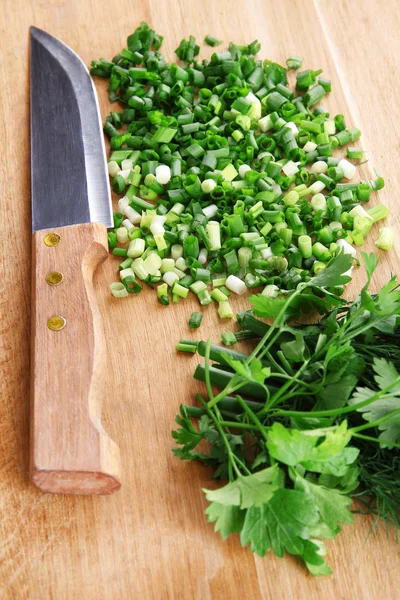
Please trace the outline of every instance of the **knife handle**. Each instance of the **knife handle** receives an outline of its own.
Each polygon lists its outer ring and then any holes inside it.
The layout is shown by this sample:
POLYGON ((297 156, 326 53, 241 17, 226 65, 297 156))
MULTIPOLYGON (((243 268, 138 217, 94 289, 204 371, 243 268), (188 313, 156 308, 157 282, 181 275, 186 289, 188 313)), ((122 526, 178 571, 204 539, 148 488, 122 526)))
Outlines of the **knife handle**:
POLYGON ((41 491, 68 494, 109 494, 120 488, 120 463, 119 448, 101 426, 101 404, 105 373, 105 341, 101 318, 92 283, 94 271, 107 257, 107 235, 105 226, 97 223, 82 224, 38 231, 33 235, 33 285, 31 416, 31 479, 41 491))

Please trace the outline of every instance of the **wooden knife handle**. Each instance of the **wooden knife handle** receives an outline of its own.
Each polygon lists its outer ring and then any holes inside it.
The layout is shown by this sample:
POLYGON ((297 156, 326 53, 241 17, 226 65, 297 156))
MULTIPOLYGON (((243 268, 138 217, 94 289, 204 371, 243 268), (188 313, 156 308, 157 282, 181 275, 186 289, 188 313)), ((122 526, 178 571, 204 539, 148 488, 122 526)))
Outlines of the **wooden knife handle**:
POLYGON ((89 223, 38 231, 33 236, 32 358, 31 409, 31 476, 33 482, 41 491, 68 494, 109 494, 120 488, 120 462, 119 449, 103 429, 101 423, 101 403, 105 371, 105 342, 100 314, 92 284, 93 275, 98 265, 107 258, 107 230, 102 224, 89 223))

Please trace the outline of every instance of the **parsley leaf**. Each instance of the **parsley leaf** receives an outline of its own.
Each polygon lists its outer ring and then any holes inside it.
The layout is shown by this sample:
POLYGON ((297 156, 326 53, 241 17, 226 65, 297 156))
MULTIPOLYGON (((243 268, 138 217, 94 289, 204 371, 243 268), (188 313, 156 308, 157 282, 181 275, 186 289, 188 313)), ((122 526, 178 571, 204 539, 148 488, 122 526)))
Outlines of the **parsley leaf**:
POLYGON ((399 380, 399 383, 393 387, 390 391, 391 394, 396 394, 400 393, 400 375, 392 363, 382 358, 374 358, 373 367, 375 374, 374 378, 377 384, 381 390, 385 388, 399 380))
POLYGON ((326 555, 326 549, 324 543, 320 540, 311 539, 304 541, 304 549, 302 557, 310 573, 316 576, 328 575, 332 574, 332 570, 330 568, 325 562, 323 557, 326 555))
POLYGON ((216 490, 211 490, 203 489, 208 501, 217 503, 226 506, 239 506, 243 509, 248 508, 253 506, 258 507, 271 499, 273 494, 279 487, 280 471, 277 465, 252 474, 247 476, 241 476, 234 481, 216 490))
POLYGON ((310 537, 310 526, 317 522, 318 516, 313 500, 309 495, 295 490, 279 489, 273 496, 269 502, 260 507, 252 507, 247 511, 241 535, 241 542, 243 546, 250 544, 252 550, 263 556, 271 546, 277 556, 283 557, 285 549, 291 554, 300 555, 304 552, 304 541, 310 537))
POLYGON ((327 264, 326 268, 324 269, 310 280, 309 284, 315 287, 322 288, 336 287, 344 285, 350 281, 351 281, 351 277, 344 274, 351 268, 353 260, 352 256, 348 254, 340 254, 336 257, 333 257, 327 264))
POLYGON ((351 438, 351 434, 347 429, 347 422, 343 421, 341 425, 322 430, 313 430, 305 431, 291 430, 278 423, 274 423, 268 435, 267 449, 272 457, 289 466, 295 466, 300 465, 307 470, 320 473, 327 473, 340 476, 345 474, 349 465, 355 461, 358 455, 358 449, 346 447, 351 438))
POLYGON ((265 367, 260 359, 256 358, 253 359, 250 364, 245 363, 241 361, 235 359, 225 353, 222 353, 222 357, 225 362, 234 369, 234 371, 246 379, 263 385, 266 378, 270 377, 271 370, 269 367, 265 367))
POLYGON ((193 427, 192 422, 190 418, 187 413, 185 406, 181 405, 180 408, 180 415, 177 415, 175 419, 176 423, 181 426, 172 432, 172 436, 177 442, 179 444, 183 445, 185 451, 189 451, 196 447, 200 442, 203 438, 203 435, 193 427))
MULTIPOLYGON (((400 443, 400 412, 400 391, 400 375, 392 363, 382 358, 374 358, 373 362, 374 376, 375 381, 381 391, 394 383, 393 388, 389 391, 369 404, 358 409, 366 421, 372 424, 376 421, 390 415, 393 411, 393 419, 388 418, 384 423, 377 424, 380 431, 379 439, 382 447, 388 447, 392 443, 400 443)), ((358 387, 356 391, 349 402, 350 405, 355 405, 374 396, 377 392, 369 388, 364 388, 358 387)))
POLYGON ((276 319, 284 306, 286 302, 286 298, 273 298, 267 297, 261 294, 257 294, 259 295, 249 297, 250 304, 253 305, 255 314, 260 317, 276 319))
POLYGON ((242 530, 245 514, 245 512, 238 507, 233 505, 226 505, 220 504, 214 502, 208 506, 205 512, 208 517, 208 522, 215 522, 214 530, 217 532, 219 531, 221 536, 224 540, 232 533, 238 533, 242 530))
POLYGON ((303 492, 312 498, 321 518, 322 522, 326 524, 331 531, 338 531, 339 523, 343 523, 348 524, 353 522, 353 516, 349 508, 352 502, 351 498, 343 494, 339 491, 335 489, 325 487, 321 485, 315 484, 297 474, 295 480, 295 489, 303 492))

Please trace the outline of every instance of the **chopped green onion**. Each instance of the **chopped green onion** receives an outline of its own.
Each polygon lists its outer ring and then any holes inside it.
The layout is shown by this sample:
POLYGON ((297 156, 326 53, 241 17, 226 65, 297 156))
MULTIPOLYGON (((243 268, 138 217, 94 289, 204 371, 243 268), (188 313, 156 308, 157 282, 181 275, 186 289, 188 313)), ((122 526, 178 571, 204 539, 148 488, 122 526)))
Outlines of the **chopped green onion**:
POLYGON ((200 327, 202 320, 203 316, 202 313, 197 312, 193 312, 190 317, 188 324, 190 328, 195 329, 200 327))
POLYGON ((220 302, 218 308, 218 313, 220 318, 223 319, 230 318, 228 319, 233 318, 234 315, 231 307, 228 301, 224 301, 226 302, 220 302))
POLYGON ((299 69, 302 65, 303 59, 302 57, 293 56, 286 58, 286 64, 288 68, 288 69, 295 70, 299 69))
POLYGON ((208 34, 204 39, 204 42, 210 46, 213 47, 220 45, 222 42, 222 41, 208 34))
POLYGON ((228 332, 223 332, 221 335, 221 340, 224 345, 229 347, 237 343, 237 339, 235 334, 230 331, 226 331, 228 332))
POLYGON ((113 296, 117 298, 121 298, 126 297, 129 295, 127 290, 123 283, 119 282, 115 282, 115 283, 110 284, 110 289, 113 296))
POLYGON ((198 342, 190 340, 180 340, 176 347, 177 351, 194 354, 197 352, 197 348, 198 342))
POLYGON ((383 227, 385 228, 380 229, 380 234, 376 241, 375 240, 375 245, 379 248, 387 251, 392 249, 394 241, 394 235, 392 230, 388 227, 383 227))

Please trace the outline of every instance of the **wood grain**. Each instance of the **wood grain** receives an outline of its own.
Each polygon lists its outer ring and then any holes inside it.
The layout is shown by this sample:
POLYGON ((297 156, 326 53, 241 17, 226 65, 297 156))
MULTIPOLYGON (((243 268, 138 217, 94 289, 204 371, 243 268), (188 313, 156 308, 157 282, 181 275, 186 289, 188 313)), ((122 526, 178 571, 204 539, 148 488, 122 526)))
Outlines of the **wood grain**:
POLYGON ((39 231, 33 234, 32 301, 32 336, 30 436, 31 452, 31 475, 33 483, 43 492, 85 494, 108 494, 120 489, 120 450, 103 429, 101 422, 101 410, 106 370, 106 349, 102 321, 93 287, 93 273, 108 256, 106 227, 101 224, 88 223, 39 231), (49 329, 49 319, 63 319, 62 330, 49 329), (46 283, 50 274, 61 274, 63 280, 56 285, 46 283), (56 238, 57 244, 48 246, 52 239, 56 238))
MULTIPOLYGON (((116 260, 109 258, 95 276, 95 288, 104 322, 108 353, 104 413, 106 429, 121 447, 123 483, 120 493, 105 497, 64 497, 40 494, 28 481, 29 332, 30 326, 30 223, 28 67, 28 27, 32 24, 47 30, 73 47, 87 63, 93 58, 113 56, 140 21, 145 19, 165 36, 164 50, 170 60, 181 38, 191 32, 201 40, 206 33, 243 44, 257 38, 262 42, 262 55, 282 62, 291 53, 305 56, 305 68, 323 68, 326 76, 332 79, 333 91, 326 104, 332 111, 345 113, 348 124, 360 126, 371 163, 362 168, 362 177, 372 174, 372 166, 381 168, 388 184, 378 198, 392 209, 391 224, 400 236, 397 192, 400 188, 399 153, 400 123, 397 115, 400 42, 400 18, 398 1, 352 0, 331 2, 304 0, 236 0, 228 4, 223 0, 176 0, 121 0, 114 4, 104 0, 2 0, 1 45, 0 137, 4 154, 0 163, 2 199, 1 325, 0 508, 0 597, 6 599, 106 600, 123 599, 271 599, 278 595, 284 599, 396 600, 399 587, 399 546, 381 528, 365 540, 373 519, 359 516, 327 547, 334 576, 315 580, 291 556, 281 560, 271 555, 259 559, 241 547, 237 537, 223 543, 205 519, 202 487, 209 487, 210 471, 196 464, 184 464, 173 457, 170 431, 180 402, 192 402, 193 392, 200 387, 191 377, 197 359, 176 354, 173 347, 178 337, 217 337, 227 326, 219 323, 214 310, 205 310, 201 331, 193 333, 185 325, 196 303, 184 302, 166 309, 157 305, 154 295, 147 292, 121 302, 109 296, 108 283, 116 278, 116 260)), ((399 268, 399 247, 389 255, 379 251, 381 267, 374 283, 375 289, 399 268)), ((103 85, 99 85, 103 118, 110 111, 103 85)), ((360 268, 348 295, 357 292, 364 276, 360 268)), ((246 306, 245 298, 234 302, 236 311, 246 306)), ((369 239, 377 237, 376 226, 369 239)), ((372 240, 364 248, 373 250, 372 240)))

